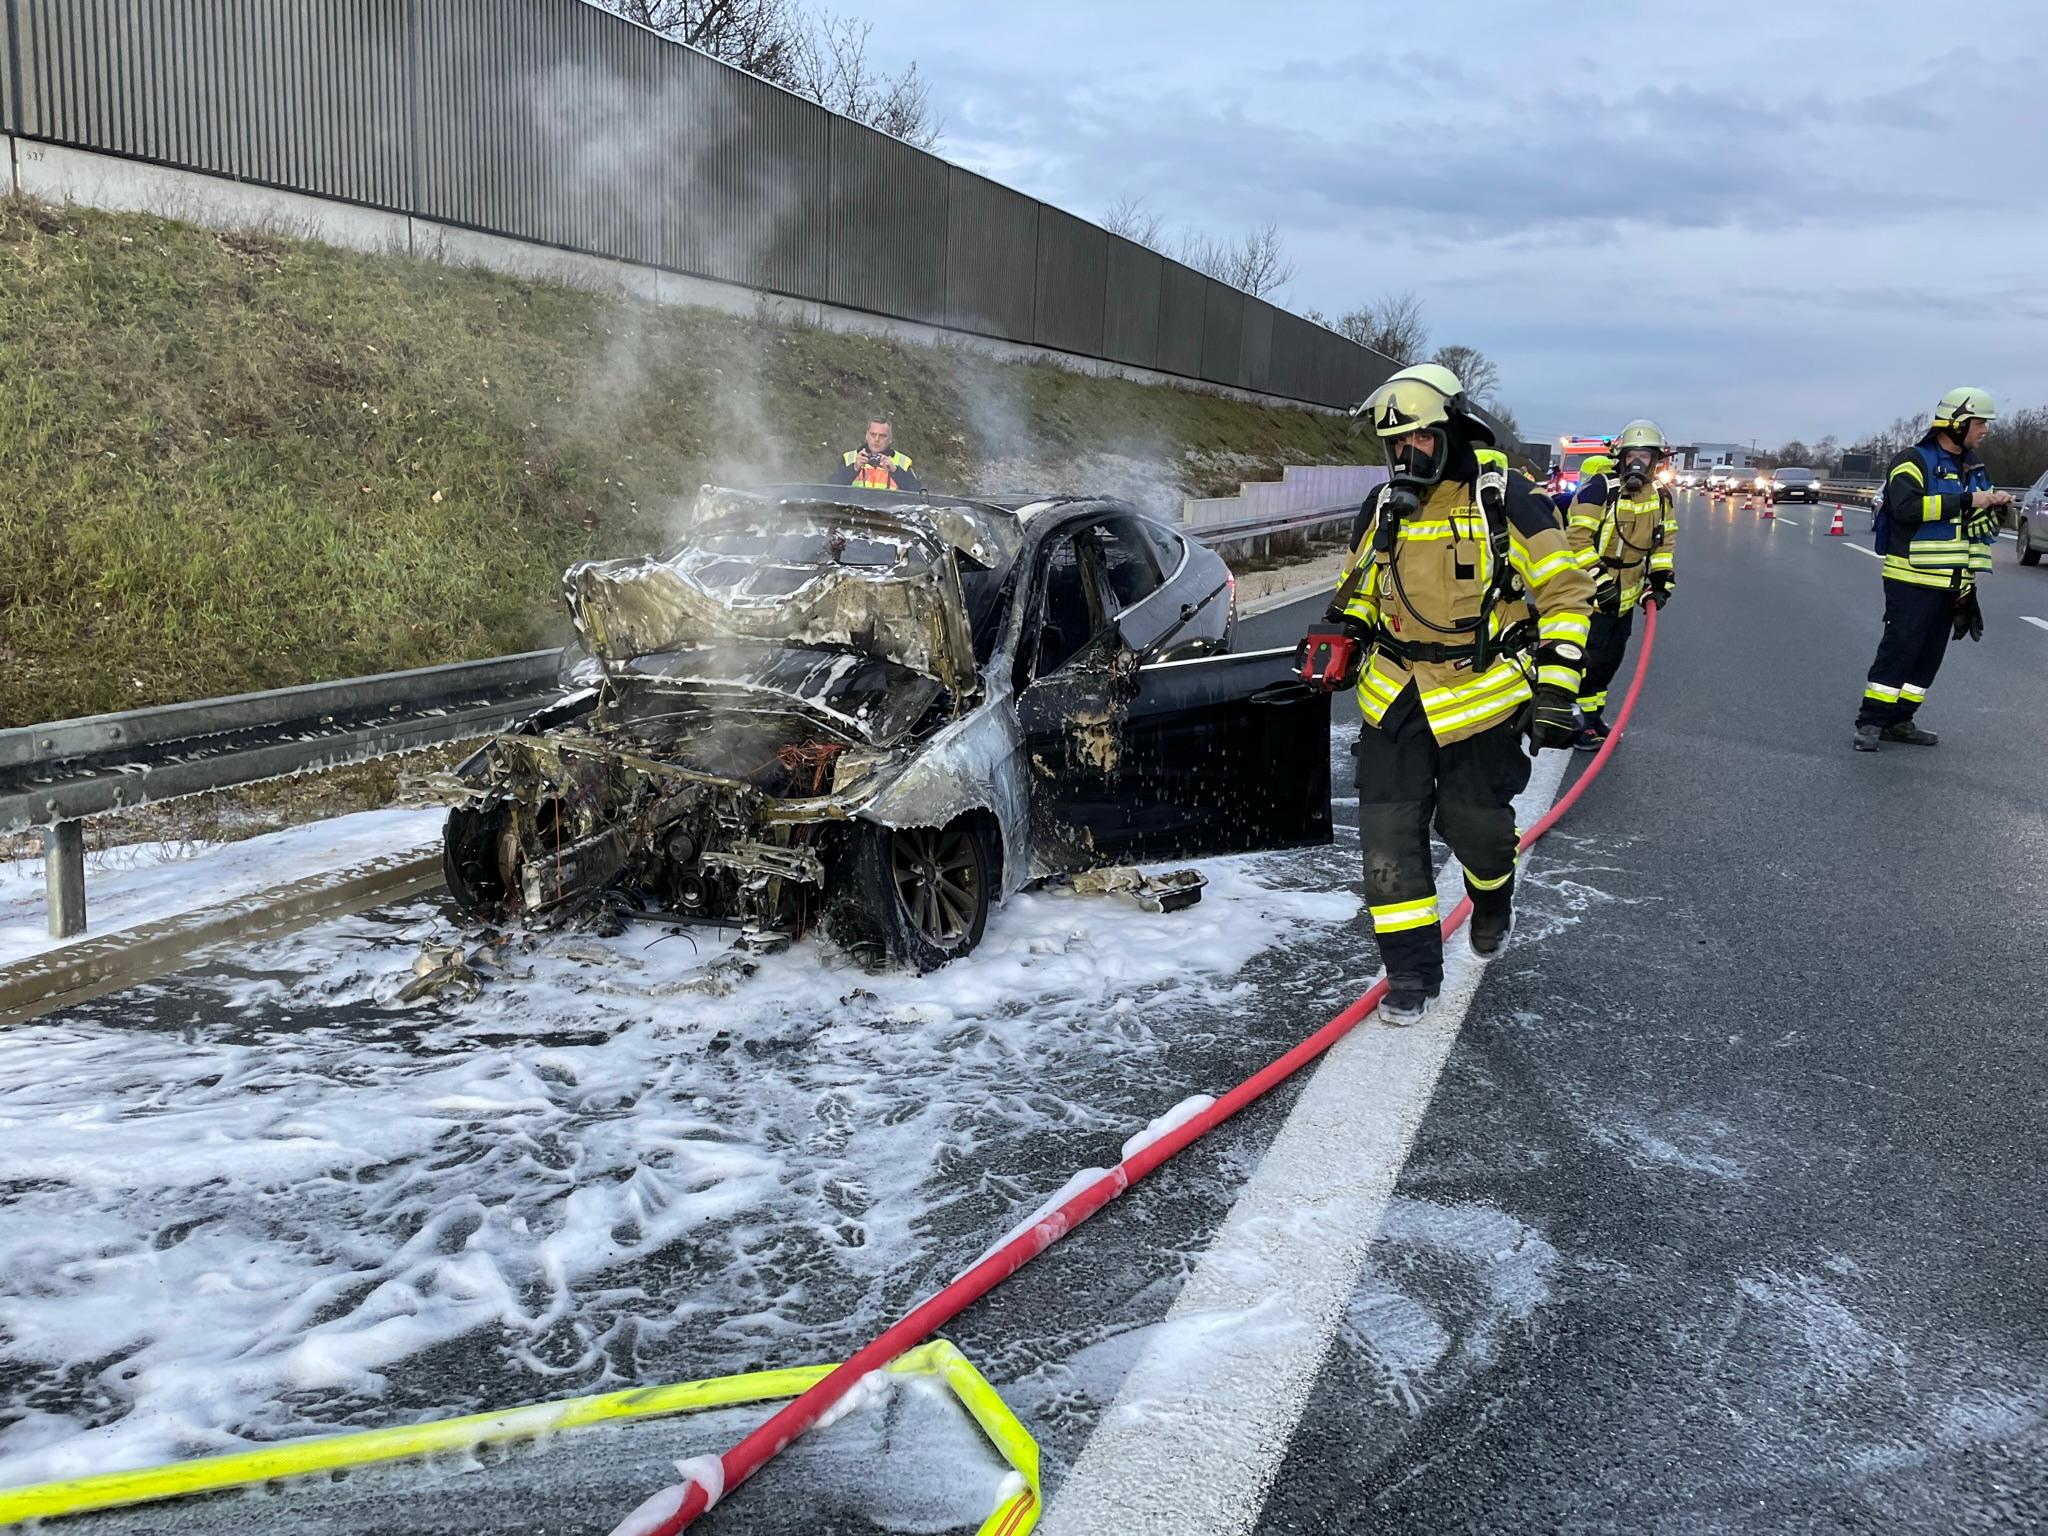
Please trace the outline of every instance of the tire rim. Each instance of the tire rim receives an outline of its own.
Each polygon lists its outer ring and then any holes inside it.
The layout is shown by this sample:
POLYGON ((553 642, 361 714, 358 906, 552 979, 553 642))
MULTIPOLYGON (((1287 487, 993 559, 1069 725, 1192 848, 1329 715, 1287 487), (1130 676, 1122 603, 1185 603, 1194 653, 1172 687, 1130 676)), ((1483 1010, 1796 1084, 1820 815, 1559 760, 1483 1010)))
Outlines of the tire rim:
POLYGON ((941 948, 957 948, 971 937, 983 889, 977 850, 964 825, 956 824, 945 829, 915 828, 897 830, 892 837, 892 874, 900 905, 912 926, 927 941, 941 948))

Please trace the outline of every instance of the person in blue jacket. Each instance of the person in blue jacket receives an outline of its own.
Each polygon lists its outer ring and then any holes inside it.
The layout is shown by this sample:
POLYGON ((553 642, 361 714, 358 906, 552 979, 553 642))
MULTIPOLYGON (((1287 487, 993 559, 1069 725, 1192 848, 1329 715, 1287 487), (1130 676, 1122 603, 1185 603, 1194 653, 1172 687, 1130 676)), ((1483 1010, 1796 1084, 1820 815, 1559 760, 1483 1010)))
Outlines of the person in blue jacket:
POLYGON ((1973 454, 1996 417, 1994 399, 1984 390, 1962 386, 1943 395, 1926 436, 1900 452, 1888 467, 1876 525, 1876 549, 1883 556, 1884 628, 1855 723, 1854 749, 1874 753, 1885 742, 1936 746, 1938 735, 1919 726, 1916 717, 1939 668, 1950 638, 1981 639, 1983 624, 1974 586, 1992 566, 1992 551, 2011 495, 1992 489, 1988 472, 1973 454))

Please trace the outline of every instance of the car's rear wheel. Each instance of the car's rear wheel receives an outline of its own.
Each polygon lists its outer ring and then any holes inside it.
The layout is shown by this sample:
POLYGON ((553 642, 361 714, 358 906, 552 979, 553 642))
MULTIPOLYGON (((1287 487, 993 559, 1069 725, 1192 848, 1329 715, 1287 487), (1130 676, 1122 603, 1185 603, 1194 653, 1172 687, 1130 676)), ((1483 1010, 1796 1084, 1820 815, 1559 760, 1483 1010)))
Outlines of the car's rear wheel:
POLYGON ((841 940, 871 959, 885 960, 924 973, 972 951, 983 935, 994 892, 996 861, 989 819, 972 813, 941 827, 891 828, 862 823, 854 829, 837 930, 841 940))
POLYGON ((2018 558, 2020 563, 2030 566, 2038 565, 2044 552, 2032 545, 2029 520, 2022 518, 2018 522, 2016 535, 2018 558))

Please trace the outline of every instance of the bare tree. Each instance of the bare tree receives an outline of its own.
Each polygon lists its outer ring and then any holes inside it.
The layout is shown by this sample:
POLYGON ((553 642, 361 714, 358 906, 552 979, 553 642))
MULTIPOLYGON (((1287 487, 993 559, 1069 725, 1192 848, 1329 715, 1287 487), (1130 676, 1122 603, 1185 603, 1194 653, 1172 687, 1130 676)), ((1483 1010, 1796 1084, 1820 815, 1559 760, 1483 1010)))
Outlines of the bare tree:
POLYGON ((1286 258, 1276 224, 1269 222, 1246 232, 1239 240, 1232 242, 1190 231, 1184 233, 1175 254, 1184 264, 1259 298, 1283 288, 1295 276, 1295 265, 1286 258))
POLYGON ((941 140, 944 123, 932 116, 929 87, 914 60, 894 75, 877 68, 869 60, 869 42, 874 24, 821 12, 798 41, 793 89, 834 110, 920 148, 931 149, 941 140))
POLYGON ((868 57, 872 24, 822 11, 812 14, 797 0, 590 0, 594 4, 814 100, 824 106, 924 149, 939 143, 944 124, 932 116, 928 85, 914 60, 895 73, 876 67, 868 57))
POLYGON ((1377 351, 1404 365, 1421 358, 1427 346, 1427 329, 1419 299, 1411 292, 1369 301, 1332 322, 1313 310, 1306 316, 1357 343, 1377 351))
POLYGON ((1143 197, 1124 194, 1103 215, 1100 222, 1104 229, 1154 251, 1165 253, 1164 218, 1149 208, 1143 197))
POLYGON ((1980 448, 1980 456, 1995 485, 2029 485, 2048 468, 2048 408, 2032 407, 2005 412, 1988 432, 1980 448))
POLYGON ((807 17, 794 0, 593 0, 598 5, 661 34, 700 49, 785 88, 796 89, 794 67, 798 43, 807 31, 807 17))
POLYGON ((1467 396, 1476 403, 1490 408, 1498 395, 1501 381, 1498 366, 1477 348, 1453 343, 1438 349, 1431 361, 1450 370, 1457 375, 1467 396))

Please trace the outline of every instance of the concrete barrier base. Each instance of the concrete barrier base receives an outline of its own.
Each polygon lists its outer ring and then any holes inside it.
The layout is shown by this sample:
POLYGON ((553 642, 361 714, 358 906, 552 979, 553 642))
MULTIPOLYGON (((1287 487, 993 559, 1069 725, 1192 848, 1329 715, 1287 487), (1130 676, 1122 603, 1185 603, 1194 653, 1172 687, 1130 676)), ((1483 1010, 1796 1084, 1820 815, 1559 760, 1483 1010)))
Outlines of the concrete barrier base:
POLYGON ((996 358, 1052 364, 1092 376, 1163 385, 1255 403, 1340 415, 1333 408, 1106 360, 808 300, 441 223, 431 219, 353 205, 204 173, 11 137, 6 158, 15 192, 47 201, 158 215, 217 229, 251 229, 377 254, 406 254, 451 265, 475 267, 597 292, 929 345, 965 346, 996 358))

